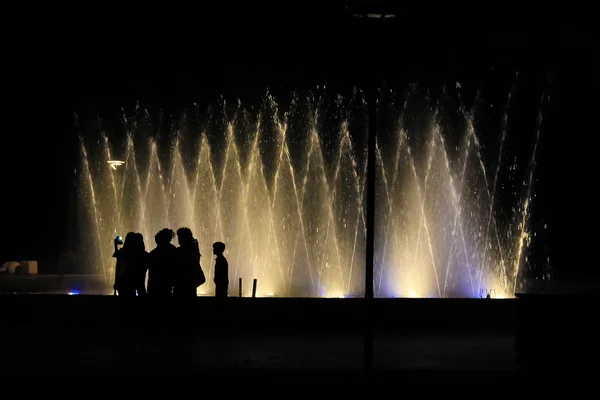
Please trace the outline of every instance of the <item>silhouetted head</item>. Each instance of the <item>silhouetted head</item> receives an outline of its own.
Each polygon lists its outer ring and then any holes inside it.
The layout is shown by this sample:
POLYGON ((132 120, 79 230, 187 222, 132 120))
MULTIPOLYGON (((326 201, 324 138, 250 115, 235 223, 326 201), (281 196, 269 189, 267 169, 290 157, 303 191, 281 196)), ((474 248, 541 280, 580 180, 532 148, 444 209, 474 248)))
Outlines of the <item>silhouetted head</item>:
POLYGON ((128 249, 130 249, 135 248, 136 242, 136 233, 134 232, 128 232, 126 236, 124 241, 123 248, 128 249))
POLYGON ((174 236, 174 234, 173 230, 166 228, 158 232, 155 236, 155 241, 157 245, 158 246, 165 245, 170 243, 174 236))
POLYGON ((143 235, 140 233, 135 233, 136 239, 136 244, 139 250, 145 250, 145 245, 143 235))
POLYGON ((225 245, 223 242, 217 242, 213 243, 213 254, 218 255, 219 255, 223 254, 224 251, 226 246, 225 245))
POLYGON ((195 239, 194 238, 192 232, 189 228, 186 227, 182 227, 177 230, 178 241, 180 246, 189 244, 193 243, 195 239))

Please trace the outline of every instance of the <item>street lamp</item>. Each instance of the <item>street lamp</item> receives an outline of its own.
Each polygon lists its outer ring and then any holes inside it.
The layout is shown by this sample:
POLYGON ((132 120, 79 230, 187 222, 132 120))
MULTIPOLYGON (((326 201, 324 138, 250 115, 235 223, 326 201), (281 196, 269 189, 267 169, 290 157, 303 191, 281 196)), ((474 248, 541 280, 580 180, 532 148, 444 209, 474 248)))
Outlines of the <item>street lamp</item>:
POLYGON ((345 5, 346 9, 355 17, 362 18, 382 18, 386 19, 391 18, 396 18, 396 14, 392 7, 391 2, 381 1, 361 1, 357 2, 350 2, 345 5))
MULTIPOLYGON (((376 155, 377 113, 377 83, 371 77, 367 86, 367 99, 369 120, 367 158, 367 186, 366 251, 365 278, 364 341, 364 370, 368 373, 372 372, 373 360, 373 331, 372 306, 374 294, 373 276, 374 266, 374 221, 375 217, 376 155)), ((392 2, 370 1, 347 3, 346 8, 353 17, 372 23, 369 28, 374 24, 381 27, 381 22, 396 17, 392 2)))

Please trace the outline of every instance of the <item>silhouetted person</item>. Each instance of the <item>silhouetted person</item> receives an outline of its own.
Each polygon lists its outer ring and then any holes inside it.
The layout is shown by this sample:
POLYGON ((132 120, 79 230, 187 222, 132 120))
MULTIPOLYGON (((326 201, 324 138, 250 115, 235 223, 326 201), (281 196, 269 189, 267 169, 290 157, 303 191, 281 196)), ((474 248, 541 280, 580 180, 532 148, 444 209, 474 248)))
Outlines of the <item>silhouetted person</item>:
POLYGON ((189 298, 196 297, 196 289, 198 286, 195 281, 195 277, 196 271, 200 264, 200 256, 199 246, 190 229, 185 226, 177 230, 178 241, 180 246, 176 250, 176 267, 174 271, 173 290, 174 297, 181 298, 189 298))
POLYGON ((135 245, 136 254, 134 266, 135 270, 135 288, 138 296, 142 297, 147 294, 146 289, 146 275, 148 268, 149 258, 149 254, 145 249, 145 245, 143 236, 140 232, 135 234, 136 242, 135 240, 136 246, 135 245))
MULTIPOLYGON (((120 237, 115 238, 115 251, 113 255, 117 260, 116 265, 114 289, 118 296, 118 304, 117 315, 119 326, 128 329, 137 326, 137 314, 134 308, 134 302, 139 279, 140 250, 139 239, 134 232, 129 232, 126 236, 122 248, 118 249, 120 243, 120 237)), ((122 340, 117 342, 120 353, 127 352, 128 345, 122 340)), ((130 335, 125 330, 124 335, 130 335)))
POLYGON ((155 236, 155 240, 157 247, 150 252, 149 257, 148 284, 148 295, 154 297, 171 297, 173 285, 173 271, 175 267, 177 252, 176 248, 171 242, 174 236, 174 232, 170 229, 166 228, 158 232, 155 236))
POLYGON ((136 244, 137 238, 135 232, 129 232, 126 236, 122 248, 117 249, 118 241, 116 237, 115 242, 115 251, 112 256, 117 259, 115 275, 114 289, 119 296, 128 297, 135 297, 136 287, 136 270, 135 266, 137 254, 136 249, 136 244))
POLYGON ((213 254, 216 256, 215 263, 214 282, 216 286, 215 296, 219 298, 226 298, 228 294, 228 286, 229 282, 228 277, 228 264, 227 260, 223 254, 226 247, 224 243, 220 242, 215 242, 213 245, 213 254))
POLYGON ((150 325, 147 330, 147 334, 151 337, 154 343, 164 349, 169 338, 173 323, 172 319, 171 304, 173 280, 173 272, 176 262, 176 248, 171 242, 174 236, 174 232, 170 229, 166 228, 158 232, 155 236, 156 248, 149 253, 148 286, 148 300, 150 300, 149 314, 147 315, 146 322, 150 325))
POLYGON ((183 227, 177 230, 178 241, 180 246, 176 250, 176 262, 173 279, 173 296, 178 310, 178 326, 180 332, 189 333, 193 332, 195 315, 194 310, 194 301, 197 296, 195 291, 199 285, 197 281, 199 270, 201 273, 200 260, 201 256, 198 243, 189 228, 183 227))

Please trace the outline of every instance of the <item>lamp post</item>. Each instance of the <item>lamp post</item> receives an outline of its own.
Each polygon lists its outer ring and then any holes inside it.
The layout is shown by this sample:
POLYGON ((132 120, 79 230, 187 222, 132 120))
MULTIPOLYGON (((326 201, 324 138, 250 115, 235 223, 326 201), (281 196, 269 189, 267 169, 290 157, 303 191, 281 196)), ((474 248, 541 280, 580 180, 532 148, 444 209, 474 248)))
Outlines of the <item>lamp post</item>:
MULTIPOLYGON (((371 375, 373 365, 373 323, 372 312, 374 293, 373 277, 374 265, 374 234, 376 173, 376 146, 377 124, 377 84, 371 76, 366 87, 368 110, 368 121, 367 170, 367 189, 366 246, 365 285, 364 320, 364 350, 363 367, 366 374, 371 375)), ((347 10, 356 18, 366 22, 368 29, 375 25, 380 26, 383 21, 397 17, 390 2, 370 1, 364 1, 346 5, 347 10)))
MULTIPOLYGON (((112 169, 116 171, 119 167, 125 164, 125 162, 117 159, 109 160, 108 159, 107 163, 112 169)), ((118 249, 118 244, 123 244, 121 236, 117 236, 118 242, 115 238, 114 245, 114 252, 116 253, 118 249)), ((115 230, 120 229, 120 219, 118 215, 117 216, 116 226, 115 230)), ((114 268, 115 268, 113 279, 113 283, 116 282, 117 274, 116 263, 114 268)), ((117 291, 115 288, 113 291, 113 295, 117 296, 117 291)), ((108 274, 105 279, 109 279, 108 274)), ((114 182, 114 175, 113 177, 113 184, 114 182)), ((119 232, 114 232, 117 233, 119 232)))

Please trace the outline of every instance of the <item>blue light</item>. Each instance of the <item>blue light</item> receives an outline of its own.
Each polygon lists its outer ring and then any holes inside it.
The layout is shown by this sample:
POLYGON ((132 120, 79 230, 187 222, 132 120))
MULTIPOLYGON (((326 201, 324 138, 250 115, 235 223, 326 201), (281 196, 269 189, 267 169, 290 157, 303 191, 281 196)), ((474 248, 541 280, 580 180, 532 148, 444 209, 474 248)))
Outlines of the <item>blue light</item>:
POLYGON ((68 295, 77 295, 80 293, 77 291, 72 291, 68 292, 68 295))

